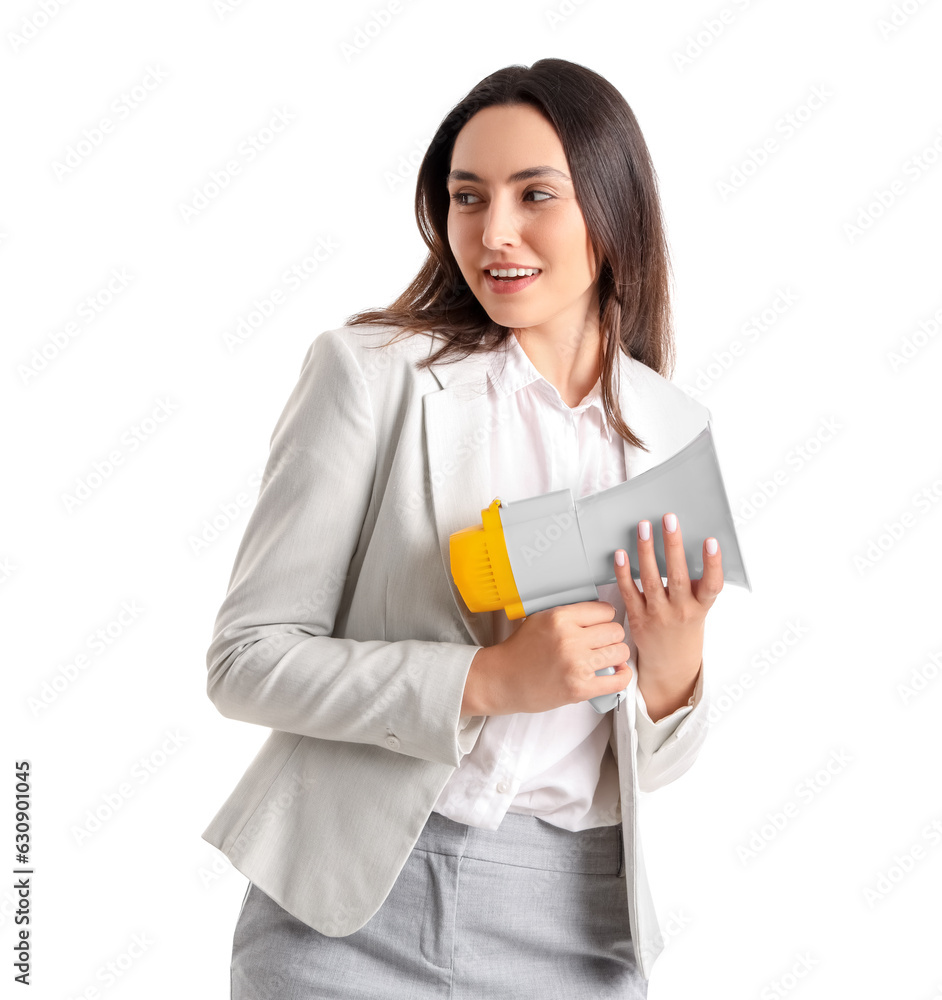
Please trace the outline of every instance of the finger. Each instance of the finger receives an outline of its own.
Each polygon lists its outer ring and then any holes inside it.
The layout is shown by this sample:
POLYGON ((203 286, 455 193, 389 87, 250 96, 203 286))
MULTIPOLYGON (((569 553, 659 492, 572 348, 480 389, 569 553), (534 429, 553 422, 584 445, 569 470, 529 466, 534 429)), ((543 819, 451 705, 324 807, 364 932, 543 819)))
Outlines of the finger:
POLYGON ((664 515, 662 522, 667 578, 668 596, 672 598, 685 599, 691 592, 690 579, 679 521, 675 514, 669 513, 664 515))
POLYGON ((722 563, 722 553, 716 538, 707 538, 703 546, 703 573, 700 579, 691 582, 691 590, 695 598, 708 609, 722 590, 724 581, 722 563))
POLYGON ((639 573, 645 599, 647 603, 666 599, 666 594, 661 581, 661 573, 657 563, 654 544, 653 529, 652 523, 647 520, 641 520, 638 525, 637 547, 638 551, 639 573))
POLYGON ((603 623, 610 623, 615 619, 616 609, 611 602, 599 600, 591 600, 567 605, 557 606, 563 609, 568 620, 581 627, 590 627, 603 623))
POLYGON ((644 598, 633 579, 630 564, 626 550, 618 549, 614 556, 615 576, 626 610, 630 617, 634 617, 644 606, 644 598), (623 558, 623 563, 619 564, 619 557, 623 558))
POLYGON ((622 641, 613 642, 603 639, 602 644, 590 650, 582 666, 585 677, 604 675, 597 673, 601 670, 607 673, 616 672, 622 669, 631 658, 631 650, 629 645, 622 641))

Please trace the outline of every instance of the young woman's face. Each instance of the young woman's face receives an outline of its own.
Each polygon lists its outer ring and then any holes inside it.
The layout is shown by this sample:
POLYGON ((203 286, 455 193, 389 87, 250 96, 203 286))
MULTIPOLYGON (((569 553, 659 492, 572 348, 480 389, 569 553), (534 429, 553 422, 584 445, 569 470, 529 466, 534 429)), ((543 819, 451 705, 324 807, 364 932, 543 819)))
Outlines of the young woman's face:
POLYGON ((595 259, 561 142, 551 123, 532 105, 486 107, 471 117, 456 136, 447 184, 449 193, 448 240, 465 281, 494 323, 520 330, 543 326, 582 331, 588 321, 597 324, 598 314, 595 259), (539 269, 536 276, 503 281, 490 275, 490 269, 515 266, 539 269))

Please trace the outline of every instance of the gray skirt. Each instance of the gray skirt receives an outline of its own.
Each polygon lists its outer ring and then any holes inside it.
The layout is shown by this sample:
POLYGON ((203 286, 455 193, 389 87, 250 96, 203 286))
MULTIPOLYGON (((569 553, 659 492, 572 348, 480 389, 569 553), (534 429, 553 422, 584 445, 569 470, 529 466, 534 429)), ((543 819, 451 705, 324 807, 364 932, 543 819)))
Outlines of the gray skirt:
POLYGON ((570 1000, 647 998, 647 982, 637 968, 630 938, 625 879, 618 876, 622 866, 621 827, 616 825, 571 833, 528 815, 508 813, 496 832, 464 825, 433 812, 391 891, 378 912, 361 929, 345 937, 327 937, 295 918, 250 881, 235 927, 231 968, 231 1000, 340 1000, 388 998, 471 1000, 565 997, 570 1000))

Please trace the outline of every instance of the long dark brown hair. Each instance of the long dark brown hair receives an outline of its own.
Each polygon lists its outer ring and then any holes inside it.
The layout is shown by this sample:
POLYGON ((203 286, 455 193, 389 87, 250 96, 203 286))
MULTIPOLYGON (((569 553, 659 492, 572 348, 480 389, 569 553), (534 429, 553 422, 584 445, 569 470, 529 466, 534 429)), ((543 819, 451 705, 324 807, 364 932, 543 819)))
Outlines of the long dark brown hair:
POLYGON ((456 135, 473 115, 489 106, 529 104, 542 113, 555 128, 567 158, 575 191, 599 267, 598 276, 601 386, 604 409, 612 429, 633 445, 647 449, 622 419, 614 383, 618 350, 626 353, 669 379, 675 359, 670 299, 671 270, 654 167, 634 113, 618 90, 602 76, 576 62, 546 57, 529 66, 513 65, 500 69, 480 81, 443 119, 418 169, 414 215, 430 254, 408 288, 387 308, 360 311, 347 318, 346 325, 387 324, 402 328, 385 346, 404 335, 436 331, 446 340, 436 353, 416 363, 417 370, 443 360, 460 360, 474 353, 499 349, 512 330, 491 320, 463 278, 447 238, 449 196, 446 184, 456 135))

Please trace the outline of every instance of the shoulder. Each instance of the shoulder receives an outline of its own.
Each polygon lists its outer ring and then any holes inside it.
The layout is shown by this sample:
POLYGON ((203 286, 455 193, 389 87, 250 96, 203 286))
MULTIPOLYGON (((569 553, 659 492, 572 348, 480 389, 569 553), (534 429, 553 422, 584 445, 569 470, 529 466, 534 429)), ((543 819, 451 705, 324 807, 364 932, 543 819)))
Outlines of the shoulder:
POLYGON ((420 333, 414 334, 389 324, 364 324, 327 329, 318 334, 309 346, 302 362, 297 392, 307 397, 319 396, 342 401, 339 405, 372 410, 374 421, 381 422, 386 414, 397 412, 405 401, 413 402, 439 386, 434 376, 428 369, 417 368, 416 363, 431 354, 432 336, 420 333))
POLYGON ((698 423, 704 425, 710 418, 710 412, 708 408, 693 398, 679 386, 640 361, 627 355, 622 355, 622 376, 631 392, 643 398, 649 404, 655 404, 667 409, 671 415, 676 415, 694 424, 698 423))
POLYGON ((318 369, 338 373, 343 372, 346 376, 375 389, 381 384, 385 389, 391 383, 403 383, 423 380, 423 372, 415 367, 416 363, 428 357, 433 347, 433 336, 422 332, 413 332, 388 324, 347 325, 323 331, 309 345, 301 366, 302 375, 315 377, 318 369))
POLYGON ((619 401, 623 419, 645 444, 647 454, 636 458, 636 471, 640 471, 676 453, 707 427, 711 420, 711 412, 677 385, 636 359, 622 354, 621 381, 619 388, 619 401))
POLYGON ((338 353, 349 353, 364 369, 370 361, 378 361, 386 367, 395 360, 405 362, 420 360, 429 355, 433 337, 427 333, 404 330, 391 324, 377 324, 347 325, 322 332, 310 346, 309 353, 320 350, 338 353))

